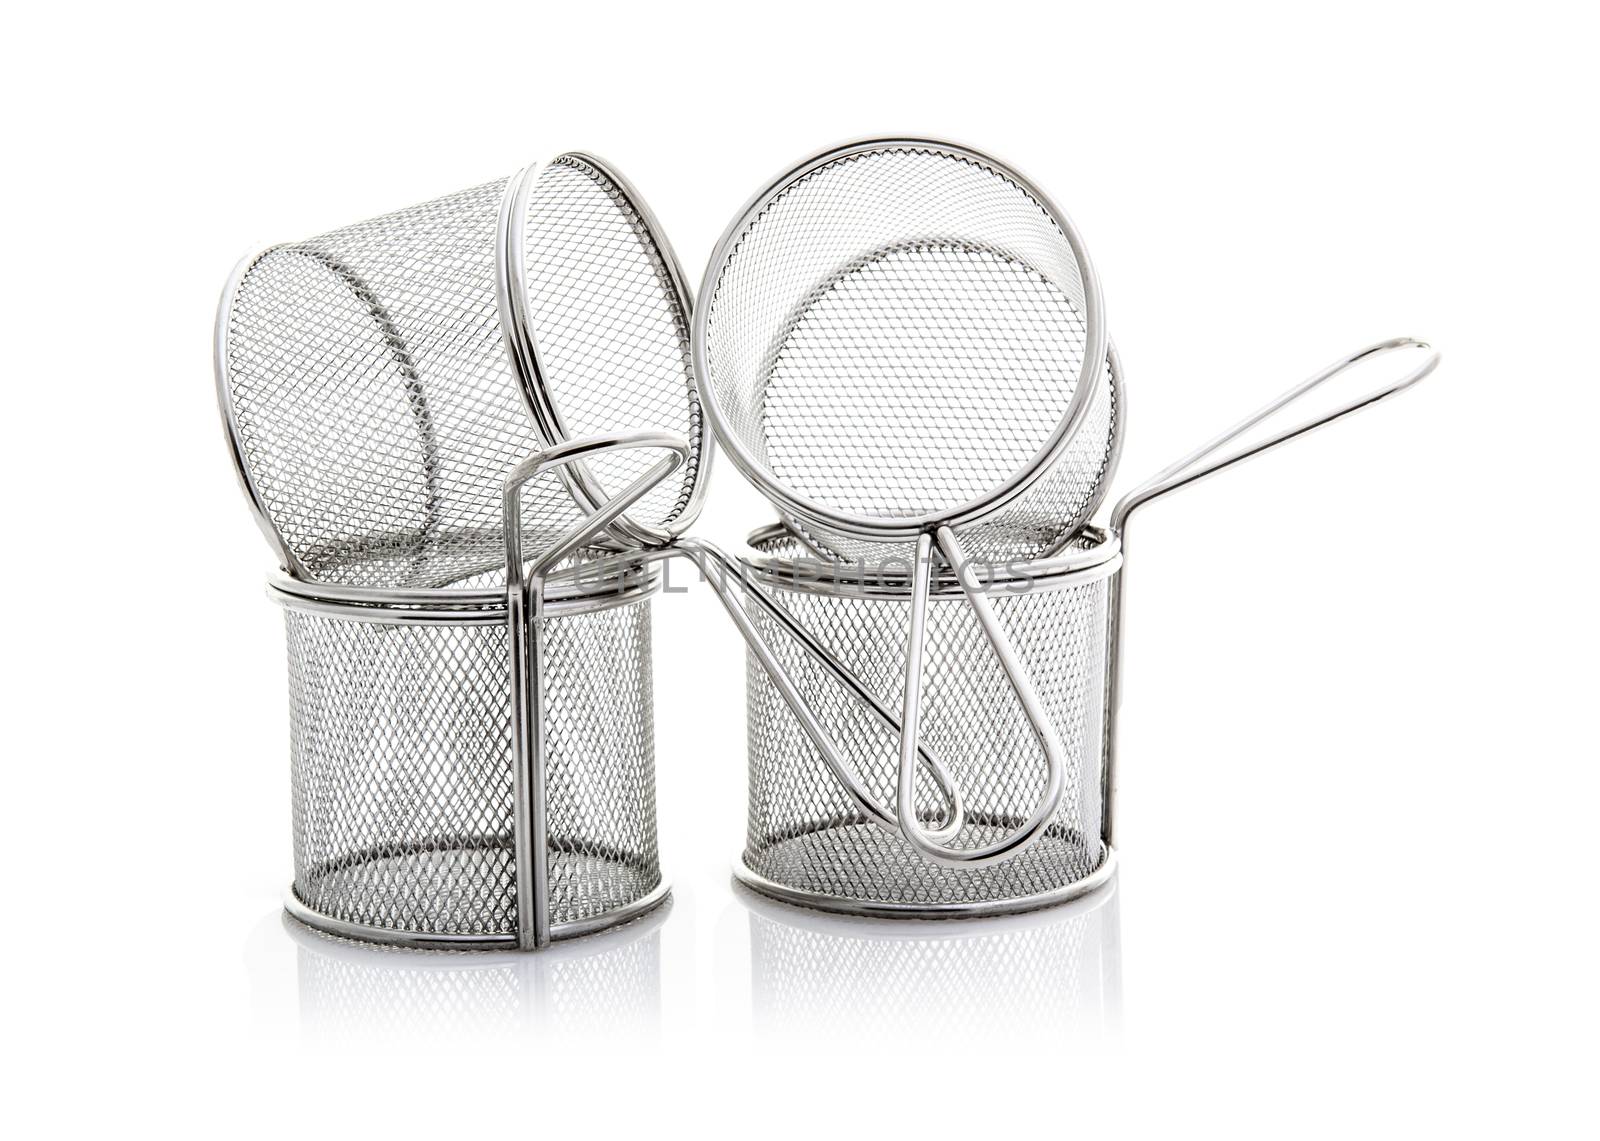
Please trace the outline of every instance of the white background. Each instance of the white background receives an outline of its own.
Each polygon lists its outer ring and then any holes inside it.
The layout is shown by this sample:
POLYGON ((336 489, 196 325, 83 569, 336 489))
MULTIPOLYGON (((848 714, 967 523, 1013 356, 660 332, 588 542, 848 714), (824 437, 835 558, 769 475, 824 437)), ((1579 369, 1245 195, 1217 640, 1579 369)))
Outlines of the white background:
MULTIPOLYGON (((448 5, 66 6, 9 15, 0 76, 6 102, 5 256, 6 842, 4 1037, 14 1134, 144 1123, 181 1137, 385 1128, 529 1137, 550 1129, 843 1136, 890 1124, 939 1134, 1436 1132, 1575 1133, 1595 1129, 1596 897, 1593 548, 1596 222, 1594 30, 1582 6, 824 4, 448 5), (240 254, 484 181, 561 148, 593 149, 629 174, 664 222, 693 281, 727 218, 770 176, 814 147, 879 132, 946 134, 1013 160, 1061 201, 1094 252, 1131 390, 1124 488, 1334 356, 1389 335, 1421 335, 1445 351, 1439 373, 1403 398, 1148 509, 1132 567, 1117 912, 934 935, 822 924, 813 978, 784 977, 762 949, 804 920, 746 903, 727 878, 743 834, 742 652, 705 592, 663 599, 656 616, 662 834, 677 901, 663 920, 614 944, 492 965, 523 1006, 514 1027, 467 975, 416 978, 409 957, 358 955, 340 971, 286 933, 276 910, 290 864, 282 631, 260 585, 271 560, 234 484, 213 401, 209 343, 216 291, 240 254), (1015 998, 1070 986, 1083 999, 1070 1014, 1015 998), (1094 953, 1055 954, 1068 923, 1094 953), (812 1014, 783 996, 810 987, 812 1014)), ((699 532, 732 544, 771 511, 722 463, 699 532)))

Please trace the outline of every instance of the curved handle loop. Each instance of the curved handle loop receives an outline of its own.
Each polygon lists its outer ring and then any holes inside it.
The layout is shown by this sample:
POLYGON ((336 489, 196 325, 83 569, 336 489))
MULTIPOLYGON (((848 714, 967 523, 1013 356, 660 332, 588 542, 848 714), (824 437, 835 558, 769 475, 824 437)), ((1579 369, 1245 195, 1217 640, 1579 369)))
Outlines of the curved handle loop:
POLYGON ((897 793, 897 817, 902 835, 924 858, 949 866, 981 866, 1005 860, 1032 844, 1054 819, 1065 789, 1064 747, 995 614, 983 586, 973 578, 971 565, 953 530, 945 525, 932 536, 925 534, 918 539, 915 556, 902 714, 902 746, 897 793), (927 602, 931 587, 931 554, 935 536, 943 557, 955 571, 962 591, 1019 702, 1045 756, 1046 786, 1027 821, 995 842, 969 849, 953 849, 938 842, 942 837, 922 829, 917 817, 913 780, 920 721, 923 646, 925 638, 927 602))
POLYGON ((510 472, 504 483, 504 524, 507 555, 506 578, 508 596, 519 596, 513 604, 527 604, 530 590, 541 584, 551 568, 606 530, 610 524, 659 483, 689 459, 689 442, 671 433, 621 432, 600 434, 548 448, 529 457, 510 472), (643 449, 661 449, 669 454, 617 494, 556 537, 525 572, 522 547, 521 496, 526 484, 541 476, 601 453, 643 449))
POLYGON ((1148 502, 1264 452, 1407 389, 1431 373, 1440 363, 1440 353, 1425 342, 1410 338, 1394 338, 1366 347, 1339 359, 1161 471, 1123 496, 1112 509, 1111 528, 1120 533, 1133 512, 1148 502), (1320 415, 1218 459, 1204 462, 1222 447, 1303 396, 1361 362, 1400 349, 1414 349, 1427 354, 1424 360, 1400 379, 1320 415))
POLYGON ((516 466, 504 481, 503 510, 511 686, 516 905, 519 946, 527 950, 550 943, 549 867, 543 757, 542 678, 542 641, 534 632, 544 609, 544 581, 553 567, 606 529, 613 520, 687 460, 690 448, 682 438, 666 433, 635 432, 600 435, 544 449, 516 466), (522 527, 522 492, 529 481, 599 453, 648 448, 664 450, 668 454, 613 498, 560 534, 525 569, 522 527))
POLYGON ((944 825, 925 834, 937 840, 953 838, 965 824, 964 801, 946 766, 894 717, 894 713, 858 677, 772 598, 745 575, 739 563, 708 542, 684 538, 657 555, 677 554, 694 564, 723 607, 836 780, 868 821, 893 834, 903 830, 896 814, 878 804, 847 761, 739 601, 740 595, 756 604, 830 674, 889 731, 901 735, 903 764, 914 770, 919 760, 930 771, 947 806, 944 825), (737 580, 738 594, 729 584, 737 580))
MULTIPOLYGON (((506 480, 505 505, 508 597, 514 659, 531 679, 535 672, 528 661, 527 622, 542 610, 542 584, 553 567, 609 527, 610 523, 687 460, 690 445, 680 437, 665 433, 607 433, 560 445, 535 454, 512 471, 506 480), (520 503, 523 486, 539 476, 604 452, 644 448, 665 449, 669 454, 628 487, 563 533, 524 572, 520 503)), ((670 545, 615 557, 644 562, 680 556, 694 564, 720 601, 848 796, 869 820, 890 831, 899 831, 895 815, 878 804, 833 742, 730 588, 729 579, 738 579, 739 590, 792 637, 888 730, 901 730, 892 710, 778 604, 745 578, 737 563, 709 542, 681 538, 670 545)), ((919 745, 911 751, 930 771, 947 806, 945 824, 928 834, 939 840, 954 836, 966 823, 962 798, 944 764, 929 750, 919 745)))
MULTIPOLYGON (((1126 559, 1128 520, 1139 507, 1172 491, 1191 484, 1408 389, 1436 370, 1442 355, 1420 339, 1400 337, 1373 344, 1337 360, 1131 490, 1114 506, 1109 526, 1118 536, 1126 559), (1241 447, 1218 458, 1212 458, 1220 449, 1300 398, 1363 361, 1405 348, 1426 354, 1422 361, 1395 381, 1254 444, 1241 447)), ((1108 637, 1111 659, 1108 665, 1106 712, 1109 722, 1103 756, 1103 840, 1108 846, 1114 842, 1118 721, 1124 655, 1122 647, 1122 612, 1127 573, 1125 568, 1112 580, 1108 637)))

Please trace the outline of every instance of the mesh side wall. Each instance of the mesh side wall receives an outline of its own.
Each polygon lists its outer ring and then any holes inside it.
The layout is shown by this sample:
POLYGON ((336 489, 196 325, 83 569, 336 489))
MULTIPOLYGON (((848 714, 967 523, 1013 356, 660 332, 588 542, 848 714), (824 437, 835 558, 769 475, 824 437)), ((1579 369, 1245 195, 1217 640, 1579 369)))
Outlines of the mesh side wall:
MULTIPOLYGON (((515 935, 516 924, 510 683, 506 629, 501 625, 391 625, 288 610, 287 615, 296 896, 307 906, 334 918, 382 929, 427 934, 515 935)), ((591 918, 641 897, 660 883, 656 846, 648 601, 551 619, 546 622, 546 774, 550 832, 552 923, 591 918)))
MULTIPOLYGON (((995 608, 1067 751, 1066 788, 1057 817, 1038 842, 1012 859, 983 868, 948 868, 927 862, 903 839, 869 823, 843 792, 756 659, 748 658, 749 828, 744 862, 752 871, 790 887, 852 900, 913 904, 987 903, 1050 891, 1088 876, 1102 861, 1100 775, 1108 585, 1104 581, 994 598, 995 608)), ((1043 753, 969 606, 960 599, 934 599, 929 602, 923 701, 923 740, 948 767, 967 799, 968 823, 950 846, 972 848, 997 839, 1025 819, 1044 789, 1043 753)), ((909 601, 787 592, 779 600, 893 709, 900 706, 909 601)), ((779 657, 878 803, 892 810, 898 760, 897 740, 753 607, 754 618, 773 639, 779 657)), ((926 770, 918 773, 918 813, 929 824, 941 820, 944 806, 926 770)))

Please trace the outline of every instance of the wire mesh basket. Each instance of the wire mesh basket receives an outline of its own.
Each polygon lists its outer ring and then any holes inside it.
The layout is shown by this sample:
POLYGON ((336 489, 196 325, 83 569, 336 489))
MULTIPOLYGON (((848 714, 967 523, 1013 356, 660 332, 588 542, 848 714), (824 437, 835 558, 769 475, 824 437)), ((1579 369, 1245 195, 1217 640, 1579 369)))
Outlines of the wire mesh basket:
POLYGON ((771 181, 732 221, 712 254, 695 316, 694 357, 717 436, 743 474, 774 503, 793 532, 822 557, 853 565, 900 558, 912 567, 912 604, 906 607, 902 751, 895 814, 905 841, 930 860, 979 866, 1004 860, 1042 835, 1066 793, 1067 761, 1034 685, 981 590, 964 591, 1038 741, 1044 779, 1032 807, 980 844, 944 842, 961 829, 956 808, 927 828, 913 804, 923 618, 934 552, 957 573, 969 563, 1038 560, 1061 548, 1092 515, 1116 466, 1124 416, 1096 275, 1076 229, 1044 192, 1012 167, 974 148, 934 139, 873 138, 821 151, 771 181))
POLYGON ((239 478, 284 571, 270 592, 285 609, 289 648, 295 878, 286 906, 299 920, 341 935, 419 947, 534 947, 627 920, 666 898, 656 849, 649 601, 660 576, 634 553, 669 544, 697 515, 709 453, 690 364, 688 297, 670 248, 635 190, 601 159, 571 152, 514 176, 245 258, 224 290, 216 331, 217 392, 239 478))
MULTIPOLYGON (((1121 563, 1116 542, 1091 529, 1063 557, 994 579, 993 610, 1024 665, 1063 748, 1066 788, 1054 818, 1034 842, 1014 857, 986 866, 950 866, 926 860, 900 833, 876 827, 827 775, 815 748, 764 668, 751 656, 748 669, 749 811, 747 846, 736 872, 750 886, 790 902, 862 914, 925 917, 986 914, 1045 906, 1091 890, 1110 877, 1114 863, 1102 840, 1101 744, 1104 735, 1110 579, 1121 563)), ((1039 799, 1046 774, 1040 744, 952 573, 945 574, 929 593, 924 638, 922 744, 943 761, 964 796, 964 824, 945 843, 955 849, 980 846, 1017 827, 1039 799)), ((748 573, 884 702, 895 701, 903 684, 906 627, 914 586, 905 568, 854 569, 807 559, 807 547, 780 525, 752 534, 748 573)), ((872 795, 885 804, 896 800, 898 751, 895 731, 871 716, 796 643, 783 639, 765 611, 751 610, 786 670, 872 795)), ((917 816, 927 824, 943 820, 948 807, 924 771, 917 787, 917 816)))
MULTIPOLYGON (((285 611, 290 701, 294 879, 286 907, 297 919, 334 934, 417 947, 506 948, 519 946, 519 894, 526 891, 519 823, 508 616, 504 593, 485 590, 476 602, 389 607, 320 598, 316 588, 283 576, 269 590, 285 611)), ((539 891, 553 940, 626 921, 665 897, 656 837, 650 607, 660 576, 636 572, 550 592, 543 621, 542 726, 544 833, 539 891)))
MULTIPOLYGON (((828 739, 877 804, 906 800, 898 727, 872 716, 797 642, 784 643, 770 609, 752 608, 751 615, 797 702, 781 693, 772 668, 750 655, 747 676, 749 787, 747 843, 734 875, 750 888, 787 902, 848 914, 903 918, 943 918, 1025 911, 1062 902, 1094 890, 1114 874, 1115 725, 1120 692, 1120 638, 1128 522, 1140 506, 1411 387, 1434 370, 1440 357, 1426 344, 1402 337, 1367 347, 1335 362, 1129 492, 1117 503, 1105 528, 1086 527, 1053 559, 988 567, 981 581, 964 585, 951 569, 931 576, 924 621, 920 743, 961 791, 960 826, 942 840, 953 852, 990 845, 996 833, 1012 832, 1038 799, 1045 778, 1040 740, 969 602, 980 589, 1034 689, 1059 745, 1064 792, 1043 830, 1004 858, 973 867, 932 861, 902 833, 876 826, 857 801, 842 796, 817 743, 828 739), (1255 427, 1336 377, 1396 351, 1422 359, 1400 377, 1320 415, 1245 445, 1235 443, 1255 427), (817 733, 801 725, 802 708, 821 724, 817 733)), ((891 703, 904 684, 907 648, 900 634, 924 592, 905 564, 855 566, 816 559, 807 544, 782 524, 753 533, 744 569, 754 588, 766 591, 880 702, 891 703)), ((911 792, 914 820, 926 827, 956 811, 922 767, 911 792)))

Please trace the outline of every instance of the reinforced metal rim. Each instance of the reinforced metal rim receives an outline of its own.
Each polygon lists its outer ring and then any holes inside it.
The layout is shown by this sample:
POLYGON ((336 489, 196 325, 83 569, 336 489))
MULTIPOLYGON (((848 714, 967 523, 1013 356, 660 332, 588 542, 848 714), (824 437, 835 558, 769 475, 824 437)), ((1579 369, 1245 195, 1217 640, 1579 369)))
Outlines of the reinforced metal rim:
MULTIPOLYGON (((308 582, 280 573, 268 577, 268 598, 287 609, 345 619, 396 624, 457 625, 505 623, 508 618, 506 589, 502 586, 466 590, 377 588, 308 582)), ((581 574, 578 578, 552 579, 546 596, 545 615, 551 617, 592 613, 649 599, 662 590, 663 577, 658 566, 630 562, 623 569, 595 575, 593 579, 581 574)))
MULTIPOLYGON (((693 300, 679 260, 656 216, 634 186, 613 165, 588 152, 572 150, 522 170, 508 180, 501 210, 496 255, 499 268, 498 293, 508 361, 533 422, 550 447, 573 439, 548 380, 529 312, 526 242, 521 239, 529 197, 541 174, 566 157, 593 168, 619 193, 637 217, 664 271, 686 328, 692 329, 693 300)), ((712 434, 705 430, 703 411, 705 405, 691 351, 689 395, 695 410, 698 452, 694 483, 683 509, 670 523, 660 526, 642 523, 625 514, 608 526, 607 533, 626 546, 665 546, 692 525, 702 508, 714 446, 712 434)), ((586 465, 579 462, 563 470, 563 481, 580 506, 592 512, 600 509, 610 497, 586 465)))
POLYGON ((813 525, 865 540, 913 539, 938 525, 958 527, 1007 504, 1042 478, 1087 417, 1108 350, 1103 299, 1097 277, 1083 241, 1066 215, 1037 184, 1007 164, 976 148, 946 140, 914 137, 874 137, 847 142, 818 152, 773 179, 748 201, 722 234, 709 259, 694 312, 691 342, 695 377, 705 380, 700 399, 719 441, 743 475, 784 510, 813 525), (1048 439, 1028 462, 979 497, 946 509, 917 516, 876 516, 836 510, 792 491, 772 476, 765 465, 749 453, 723 414, 706 362, 706 343, 712 303, 722 271, 747 230, 772 203, 803 178, 821 168, 860 154, 891 150, 936 152, 987 168, 1011 182, 1037 202, 1065 238, 1077 264, 1083 289, 1087 336, 1082 367, 1071 399, 1048 439))
MULTIPOLYGON (((910 599, 913 591, 910 568, 904 560, 888 560, 880 566, 858 566, 832 563, 815 557, 800 559, 747 553, 740 562, 756 581, 778 589, 838 596, 910 599)), ((1122 564, 1120 537, 1113 531, 1088 526, 1080 533, 1095 540, 1092 547, 1026 563, 1008 562, 979 573, 988 590, 1002 594, 1059 589, 1090 583, 1117 573, 1122 564)), ((955 573, 941 563, 931 586, 931 598, 961 598, 965 594, 955 573)), ((745 541, 752 549, 781 537, 797 540, 782 522, 753 530, 745 541)))
POLYGON ((761 895, 792 905, 826 913, 876 919, 905 920, 936 920, 973 919, 1022 913, 1056 906, 1084 897, 1111 882, 1116 875, 1117 859, 1115 849, 1107 845, 1104 857, 1095 871, 1079 880, 1048 891, 1001 900, 931 904, 862 900, 791 887, 771 880, 748 868, 742 857, 734 863, 733 876, 738 883, 761 895))
MULTIPOLYGON (((284 911, 292 918, 310 928, 332 936, 388 946, 417 950, 478 951, 519 950, 517 935, 483 935, 422 933, 376 927, 335 918, 319 912, 300 901, 291 886, 284 894, 284 911)), ((636 919, 660 906, 670 898, 670 883, 664 879, 650 893, 631 903, 591 918, 552 925, 549 932, 552 941, 568 940, 605 931, 636 919)))

